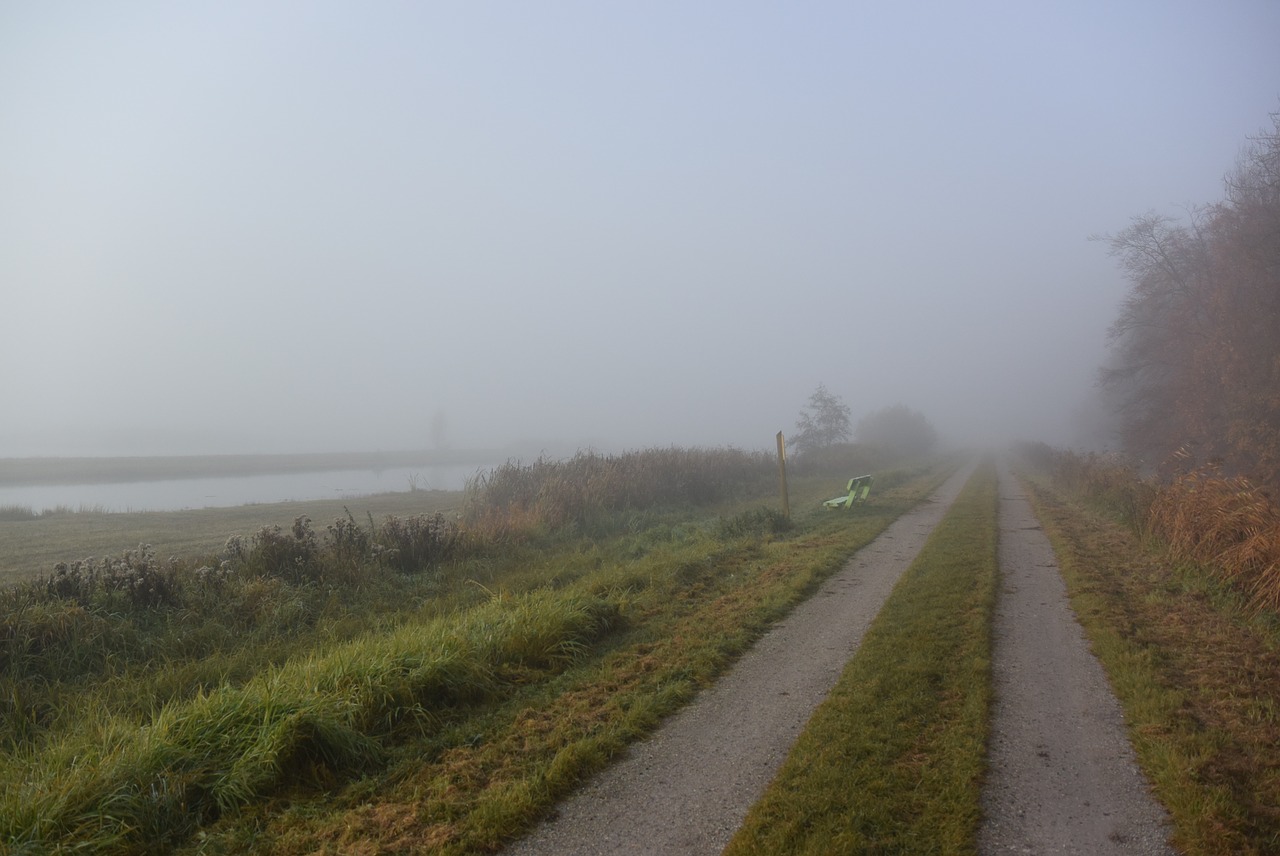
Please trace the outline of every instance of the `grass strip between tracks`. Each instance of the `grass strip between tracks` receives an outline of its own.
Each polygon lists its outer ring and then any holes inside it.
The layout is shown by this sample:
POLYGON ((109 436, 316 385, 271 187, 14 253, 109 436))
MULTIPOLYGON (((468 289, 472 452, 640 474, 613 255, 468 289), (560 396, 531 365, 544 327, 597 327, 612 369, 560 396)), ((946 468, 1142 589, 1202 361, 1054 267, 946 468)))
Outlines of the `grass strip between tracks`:
POLYGON ((896 587, 828 699, 819 707, 768 791, 752 809, 725 854, 912 852, 973 853, 980 814, 980 788, 984 767, 991 693, 990 634, 997 570, 997 491, 994 465, 984 462, 896 587))

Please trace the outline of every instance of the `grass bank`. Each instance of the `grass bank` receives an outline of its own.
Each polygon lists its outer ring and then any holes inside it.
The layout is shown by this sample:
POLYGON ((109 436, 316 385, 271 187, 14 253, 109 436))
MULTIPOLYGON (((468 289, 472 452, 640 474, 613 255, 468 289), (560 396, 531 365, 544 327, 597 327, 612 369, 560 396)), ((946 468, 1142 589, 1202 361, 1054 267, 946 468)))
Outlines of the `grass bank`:
POLYGON ((997 569, 996 480, 994 466, 988 461, 981 466, 894 591, 827 700, 817 710, 770 787, 748 815, 725 854, 961 853, 974 852, 990 702, 990 627, 997 569))
POLYGON ((1133 496, 1153 491, 1110 470, 1086 479, 1053 483, 1043 471, 1026 478, 1034 507, 1055 548, 1073 606, 1123 706, 1130 736, 1142 765, 1175 825, 1174 845, 1187 854, 1267 854, 1280 852, 1280 677, 1280 616, 1231 584, 1220 570, 1179 559, 1164 541, 1135 526, 1133 496), (1089 482, 1105 483, 1106 491, 1086 490, 1089 482))

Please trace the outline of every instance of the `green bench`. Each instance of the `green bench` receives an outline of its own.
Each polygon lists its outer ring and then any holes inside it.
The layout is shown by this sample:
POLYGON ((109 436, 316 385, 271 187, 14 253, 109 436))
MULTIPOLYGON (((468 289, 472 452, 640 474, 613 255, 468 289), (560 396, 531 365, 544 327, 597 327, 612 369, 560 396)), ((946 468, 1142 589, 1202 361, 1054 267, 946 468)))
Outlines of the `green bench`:
POLYGON ((872 475, 868 474, 848 480, 847 494, 827 500, 822 504, 827 508, 849 508, 856 504, 861 504, 867 499, 872 483, 872 475))

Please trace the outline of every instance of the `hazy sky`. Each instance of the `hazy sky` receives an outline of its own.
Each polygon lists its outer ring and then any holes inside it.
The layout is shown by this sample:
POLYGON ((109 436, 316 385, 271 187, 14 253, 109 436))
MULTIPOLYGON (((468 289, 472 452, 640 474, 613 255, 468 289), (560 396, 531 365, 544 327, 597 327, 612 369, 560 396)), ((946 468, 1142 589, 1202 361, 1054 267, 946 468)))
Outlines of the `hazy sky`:
POLYGON ((768 448, 822 381, 859 415, 900 401, 925 412, 946 438, 968 441, 990 432, 1069 443, 1103 355, 1105 332, 1127 287, 1095 233, 1119 230, 1140 213, 1217 201, 1240 148, 1280 107, 1280 3, 1270 0, 1007 2, 78 2, 3 0, 0 24, 0 455, 366 450, 427 447, 438 413, 454 446, 531 442, 612 449, 677 444, 768 448))

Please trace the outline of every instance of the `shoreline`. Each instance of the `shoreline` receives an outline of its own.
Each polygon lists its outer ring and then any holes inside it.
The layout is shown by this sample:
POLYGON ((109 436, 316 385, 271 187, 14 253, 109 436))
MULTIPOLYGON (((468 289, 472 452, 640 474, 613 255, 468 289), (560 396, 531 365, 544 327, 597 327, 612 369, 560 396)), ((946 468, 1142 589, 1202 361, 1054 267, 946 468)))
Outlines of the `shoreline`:
POLYGON ((50 457, 0 458, 0 487, 118 483, 176 480, 226 476, 275 475, 346 470, 376 470, 400 467, 477 465, 486 466, 516 455, 505 455, 499 450, 461 449, 376 452, 195 455, 188 456, 50 457))

